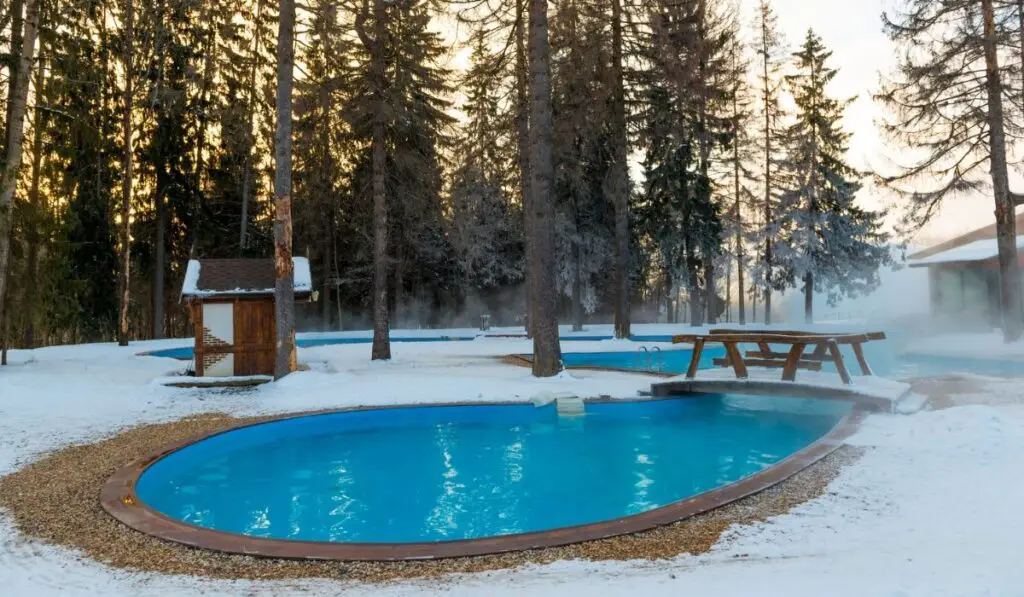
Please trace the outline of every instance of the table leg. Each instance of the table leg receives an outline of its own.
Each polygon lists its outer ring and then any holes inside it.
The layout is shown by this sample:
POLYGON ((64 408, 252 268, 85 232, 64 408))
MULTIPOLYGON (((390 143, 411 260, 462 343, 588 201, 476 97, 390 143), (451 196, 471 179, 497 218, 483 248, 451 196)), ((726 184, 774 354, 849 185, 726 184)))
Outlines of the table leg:
POLYGON ((837 343, 833 341, 829 341, 828 348, 832 356, 838 372, 844 384, 849 385, 853 382, 845 364, 844 360, 837 343))
POLYGON ((806 345, 805 343, 798 342, 793 344, 789 352, 783 371, 782 381, 794 381, 795 379, 797 367, 802 356, 806 345))
POLYGON ((725 345, 728 356, 737 378, 742 379, 746 379, 748 376, 748 372, 745 363, 735 342, 726 342, 725 345))
POLYGON ((701 357, 705 341, 703 338, 698 338, 694 344, 693 350, 689 367, 686 375, 688 379, 694 379, 696 375, 701 357))

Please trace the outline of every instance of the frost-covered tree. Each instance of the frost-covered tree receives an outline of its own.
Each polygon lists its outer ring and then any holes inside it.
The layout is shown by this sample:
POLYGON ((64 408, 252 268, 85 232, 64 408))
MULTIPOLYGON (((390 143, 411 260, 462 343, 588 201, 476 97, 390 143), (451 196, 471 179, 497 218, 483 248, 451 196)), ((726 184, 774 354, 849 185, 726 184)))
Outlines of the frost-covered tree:
POLYGON ((878 284, 877 268, 891 261, 891 251, 885 243, 889 236, 881 231, 882 214, 856 206, 855 196, 861 185, 856 179, 861 175, 844 161, 850 135, 841 128, 842 113, 851 100, 838 100, 827 95, 827 87, 838 72, 827 64, 831 54, 813 30, 809 30, 802 46, 794 55, 794 73, 786 77, 796 108, 796 119, 786 132, 789 177, 793 184, 784 191, 777 216, 767 227, 777 239, 773 252, 789 286, 801 280, 805 297, 805 317, 808 323, 813 322, 813 298, 815 291, 827 293, 830 304, 845 296, 853 296, 873 290, 878 284))
MULTIPOLYGON (((747 216, 761 207, 758 203, 759 198, 755 190, 756 176, 754 168, 757 161, 756 114, 753 107, 757 99, 747 80, 750 65, 746 56, 744 42, 735 35, 729 44, 730 68, 726 71, 728 96, 729 143, 722 155, 725 168, 722 176, 731 195, 730 204, 725 217, 725 235, 728 248, 727 256, 734 261, 737 276, 738 320, 740 324, 746 324, 746 275, 748 264, 748 237, 756 230, 747 216)), ((731 303, 731 280, 727 287, 727 304, 731 303)), ((731 272, 733 264, 726 264, 727 269, 731 272)))
POLYGON ((643 85, 643 128, 641 138, 646 144, 644 201, 638 208, 638 218, 647 225, 646 233, 657 247, 666 279, 680 280, 688 292, 691 324, 700 325, 705 314, 713 321, 719 310, 714 290, 714 263, 721 253, 723 225, 723 197, 714 191, 712 163, 728 145, 731 134, 730 70, 732 58, 728 49, 736 32, 722 3, 702 0, 655 2, 649 13, 650 38, 645 57, 649 66, 639 75, 643 85))
POLYGON ((612 134, 609 125, 609 100, 613 90, 605 76, 609 71, 609 55, 603 19, 583 3, 569 1, 561 4, 552 22, 555 190, 556 204, 556 283, 560 292, 570 300, 574 330, 582 330, 584 313, 593 313, 598 307, 598 286, 609 295, 614 304, 617 289, 609 283, 608 272, 613 270, 615 199, 608 181, 612 173, 612 134))
MULTIPOLYGON (((760 123, 759 128, 761 155, 760 165, 763 200, 761 219, 766 223, 772 221, 779 200, 780 186, 779 174, 781 156, 779 139, 785 115, 780 102, 782 94, 783 71, 786 60, 785 42, 779 30, 775 14, 768 0, 760 0, 755 17, 753 47, 756 55, 755 66, 757 81, 757 103, 760 123)), ((771 292, 780 285, 775 275, 772 250, 775 239, 769 235, 769 227, 763 225, 752 234, 752 239, 764 248, 762 258, 752 271, 754 284, 763 290, 765 323, 771 323, 771 292)))
POLYGON ((513 202, 514 189, 517 182, 515 134, 513 116, 503 109, 501 84, 503 75, 500 56, 490 53, 482 29, 474 34, 472 62, 461 83, 467 97, 462 107, 466 117, 461 127, 451 194, 452 218, 452 243, 456 252, 464 295, 470 296, 521 282, 524 276, 523 234, 521 207, 513 202))
POLYGON ((1020 53, 1008 56, 1006 48, 1020 45, 1022 29, 1009 36, 1005 27, 1021 27, 1020 15, 1007 10, 1007 4, 993 0, 908 0, 900 3, 894 13, 883 15, 884 28, 899 50, 897 68, 890 81, 886 81, 879 98, 888 106, 891 116, 883 125, 883 130, 903 151, 894 173, 889 172, 881 179, 905 199, 905 227, 914 228, 924 224, 937 212, 945 199, 971 192, 991 191, 994 202, 999 252, 1000 292, 1004 340, 1015 341, 1024 334, 1024 319, 1016 242, 1015 208, 1020 196, 1010 192, 1008 176, 1007 138, 1020 138, 1024 133, 1018 92, 1007 93, 1020 77, 1020 53))

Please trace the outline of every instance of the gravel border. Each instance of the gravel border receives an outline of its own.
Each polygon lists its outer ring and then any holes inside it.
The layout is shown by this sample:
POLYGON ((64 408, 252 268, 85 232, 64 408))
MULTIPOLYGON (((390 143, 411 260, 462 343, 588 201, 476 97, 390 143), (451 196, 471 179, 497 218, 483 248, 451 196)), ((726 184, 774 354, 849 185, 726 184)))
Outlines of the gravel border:
POLYGON ((0 480, 0 507, 8 511, 17 529, 27 537, 78 549, 101 563, 133 570, 219 578, 265 580, 274 579, 327 578, 372 582, 439 577, 455 573, 467 573, 510 568, 526 564, 542 564, 567 559, 600 560, 667 559, 684 553, 697 554, 710 550, 730 524, 750 524, 784 512, 823 493, 842 468, 858 459, 861 450, 846 446, 776 486, 713 511, 646 532, 561 547, 486 556, 419 562, 343 562, 280 560, 218 553, 170 543, 132 530, 109 516, 100 506, 99 493, 107 478, 134 456, 189 437, 271 418, 267 417, 236 418, 216 413, 129 429, 100 442, 66 448, 45 457, 0 480))

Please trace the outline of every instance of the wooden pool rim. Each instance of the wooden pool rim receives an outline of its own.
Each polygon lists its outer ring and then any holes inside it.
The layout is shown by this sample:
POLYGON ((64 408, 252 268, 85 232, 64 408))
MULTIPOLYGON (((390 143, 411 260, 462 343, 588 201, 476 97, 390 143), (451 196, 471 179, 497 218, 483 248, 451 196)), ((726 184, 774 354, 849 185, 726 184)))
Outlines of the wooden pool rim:
MULTIPOLYGON (((815 442, 764 470, 719 488, 649 511, 612 520, 550 530, 484 538, 428 543, 339 543, 253 537, 198 527, 167 516, 151 508, 139 498, 135 490, 138 479, 154 463, 175 451, 217 435, 241 429, 295 418, 357 411, 448 407, 521 405, 525 402, 487 402, 471 401, 458 403, 369 406, 286 414, 255 422, 241 424, 178 441, 118 469, 102 487, 100 499, 103 509, 114 518, 134 530, 172 543, 226 553, 271 558, 307 560, 362 561, 411 561, 476 556, 562 546, 641 532, 687 519, 765 490, 791 477, 834 452, 855 432, 868 413, 857 405, 827 433, 815 442)), ((622 400, 602 398, 587 400, 589 404, 693 398, 670 397, 622 400)))

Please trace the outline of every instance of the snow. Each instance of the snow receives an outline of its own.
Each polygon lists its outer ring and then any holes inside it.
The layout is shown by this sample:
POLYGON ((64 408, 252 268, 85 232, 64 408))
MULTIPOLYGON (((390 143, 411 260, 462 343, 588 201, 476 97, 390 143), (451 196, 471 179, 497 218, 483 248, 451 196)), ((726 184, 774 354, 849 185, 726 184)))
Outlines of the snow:
MULTIPOLYGON (((871 415, 849 442, 866 450, 862 459, 843 469, 824 495, 759 524, 731 528, 710 553, 662 561, 606 562, 564 561, 501 572, 460 576, 440 581, 403 582, 378 586, 319 580, 284 582, 228 581, 133 572, 110 568, 65 548, 46 545, 19 535, 0 511, 0 596, 174 596, 183 594, 268 596, 290 594, 395 597, 413 595, 457 597, 578 597, 781 594, 798 597, 927 596, 1020 597, 1024 580, 1019 558, 1024 551, 1024 519, 1019 504, 1024 488, 1019 459, 1024 450, 1024 400, 1019 380, 978 379, 984 390, 955 398, 959 407, 904 416, 871 415)), ((170 359, 136 356, 135 352, 173 346, 174 341, 136 343, 127 349, 108 344, 11 352, 12 366, 0 369, 0 474, 10 473, 50 450, 107 436, 131 425, 171 420, 206 411, 247 415, 355 405, 466 400, 527 400, 542 393, 631 397, 654 381, 647 376, 577 370, 546 381, 533 379, 527 369, 500 364, 492 356, 530 351, 530 341, 517 339, 480 339, 470 342, 394 344, 392 362, 370 362, 368 345, 333 345, 299 350, 299 358, 312 368, 281 381, 244 391, 168 388, 152 380, 181 373, 182 363, 170 359)), ((571 351, 636 350, 638 343, 618 341, 577 341, 568 346, 571 351)), ((634 326, 639 334, 672 334, 687 326, 634 326)), ((976 338, 974 346, 1002 352, 1001 343, 976 338)), ((585 334, 595 335, 611 326, 592 326, 585 334)))
MULTIPOLYGON (((265 294, 274 292, 274 288, 236 288, 232 290, 203 290, 198 287, 200 277, 201 265, 200 260, 190 259, 187 265, 181 293, 182 296, 197 297, 207 297, 227 294, 228 295, 265 294)), ((293 257, 293 283, 295 292, 312 292, 312 280, 310 267, 308 259, 304 257, 293 257)))
POLYGON ((196 295, 199 293, 198 286, 201 269, 201 264, 199 260, 191 259, 187 262, 186 271, 181 294, 183 295, 196 295))
POLYGON ((173 386, 177 384, 186 384, 194 386, 206 386, 210 387, 225 386, 232 384, 261 383, 269 382, 273 380, 273 376, 262 375, 240 376, 200 377, 185 375, 174 375, 154 379, 152 383, 159 385, 169 386, 173 386))
MULTIPOLYGON (((997 239, 984 239, 973 242, 922 258, 908 260, 910 267, 919 267, 936 264, 949 263, 983 261, 997 258, 998 252, 997 239)), ((1016 236, 1017 249, 1024 249, 1024 235, 1016 236)))

